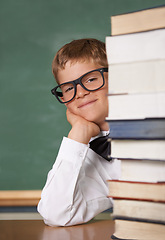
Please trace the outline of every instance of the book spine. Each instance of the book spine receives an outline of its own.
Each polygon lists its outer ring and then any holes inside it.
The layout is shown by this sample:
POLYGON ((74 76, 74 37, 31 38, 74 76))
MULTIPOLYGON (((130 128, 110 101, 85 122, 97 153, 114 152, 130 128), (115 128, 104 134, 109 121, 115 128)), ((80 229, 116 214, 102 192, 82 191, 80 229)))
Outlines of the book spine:
POLYGON ((158 119, 130 120, 105 120, 109 123, 110 131, 110 138, 113 139, 138 139, 145 140, 153 139, 158 140, 165 139, 165 118, 159 119, 158 117, 158 119))

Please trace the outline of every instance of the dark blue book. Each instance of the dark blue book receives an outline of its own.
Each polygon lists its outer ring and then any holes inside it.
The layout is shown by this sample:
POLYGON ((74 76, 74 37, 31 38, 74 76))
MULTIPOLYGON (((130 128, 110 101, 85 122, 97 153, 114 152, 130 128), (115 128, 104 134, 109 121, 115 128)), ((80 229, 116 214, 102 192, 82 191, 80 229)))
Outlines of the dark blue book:
POLYGON ((111 238, 113 240, 134 240, 132 239, 128 239, 118 238, 114 235, 112 235, 111 238))
POLYGON ((115 139, 153 139, 158 140, 165 139, 165 118, 147 118, 143 120, 142 119, 138 120, 107 120, 108 124, 109 122, 110 130, 110 138, 115 139))
POLYGON ((123 220, 127 221, 131 221, 132 223, 132 221, 137 222, 147 223, 151 223, 165 225, 165 221, 157 220, 145 219, 133 217, 129 217, 119 216, 115 216, 114 215, 113 220, 121 220, 125 221, 123 220))

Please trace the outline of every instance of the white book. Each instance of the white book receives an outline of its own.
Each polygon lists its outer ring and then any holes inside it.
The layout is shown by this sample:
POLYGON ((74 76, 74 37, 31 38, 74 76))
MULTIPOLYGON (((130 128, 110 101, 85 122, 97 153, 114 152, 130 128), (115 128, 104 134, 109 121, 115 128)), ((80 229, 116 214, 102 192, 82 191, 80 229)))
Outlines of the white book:
POLYGON ((109 106, 109 111, 108 115, 107 120, 118 120, 135 119, 154 118, 165 117, 165 92, 160 93, 132 94, 114 94, 108 96, 109 106))
POLYGON ((134 200, 114 199, 113 210, 113 216, 116 217, 121 217, 132 218, 130 217, 141 219, 145 219, 156 221, 165 221, 165 204, 163 203, 148 201, 138 201, 134 200))
POLYGON ((165 60, 154 60, 152 61, 132 62, 132 63, 110 64, 108 73, 109 75, 109 93, 149 93, 156 92, 165 91, 165 60))
POLYGON ((165 29, 158 29, 160 30, 156 30, 131 34, 115 36, 110 36, 106 37, 106 48, 108 60, 108 64, 126 63, 130 62, 143 61, 158 59, 165 59, 165 29))
POLYGON ((165 160, 165 140, 113 140, 112 138, 111 143, 111 156, 112 158, 125 159, 141 159, 160 160, 165 160))
POLYGON ((120 180, 132 181, 149 182, 161 182, 159 181, 165 182, 165 160, 155 160, 133 159, 125 159, 121 160, 121 175, 120 180))

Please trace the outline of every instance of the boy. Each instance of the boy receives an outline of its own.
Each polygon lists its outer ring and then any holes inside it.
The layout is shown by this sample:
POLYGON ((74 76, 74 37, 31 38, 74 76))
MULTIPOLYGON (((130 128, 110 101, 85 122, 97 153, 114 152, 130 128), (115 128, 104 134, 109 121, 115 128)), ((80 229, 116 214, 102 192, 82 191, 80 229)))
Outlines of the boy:
POLYGON ((107 179, 118 179, 120 171, 120 162, 116 160, 107 161, 106 157, 102 157, 90 148, 90 141, 106 135, 109 133, 109 127, 105 119, 108 113, 108 101, 107 97, 108 87, 108 67, 105 48, 105 44, 95 39, 79 39, 67 44, 58 51, 53 61, 52 66, 53 73, 58 85, 51 92, 56 96, 60 103, 65 104, 67 109, 66 113, 68 121, 72 126, 68 136, 63 138, 56 161, 48 175, 47 181, 42 193, 41 199, 38 206, 38 210, 43 217, 46 224, 53 226, 65 226, 74 225, 86 222, 90 220, 99 213, 111 207, 112 207, 112 199, 108 198, 108 192, 107 179))

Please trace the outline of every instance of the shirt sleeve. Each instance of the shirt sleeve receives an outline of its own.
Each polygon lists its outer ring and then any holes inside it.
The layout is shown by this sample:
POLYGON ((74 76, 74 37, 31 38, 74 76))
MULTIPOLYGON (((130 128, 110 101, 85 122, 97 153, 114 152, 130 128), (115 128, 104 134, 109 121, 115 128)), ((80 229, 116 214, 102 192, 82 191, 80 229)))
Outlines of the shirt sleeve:
POLYGON ((99 165, 100 160, 96 160, 97 155, 86 145, 64 137, 60 147, 58 155, 54 165, 48 174, 46 184, 43 190, 41 195, 41 199, 38 205, 38 210, 44 219, 45 223, 51 226, 66 226, 78 224, 86 222, 102 211, 106 210, 112 206, 112 200, 107 197, 107 184, 105 178, 110 178, 106 174, 104 168, 101 170, 99 165))

